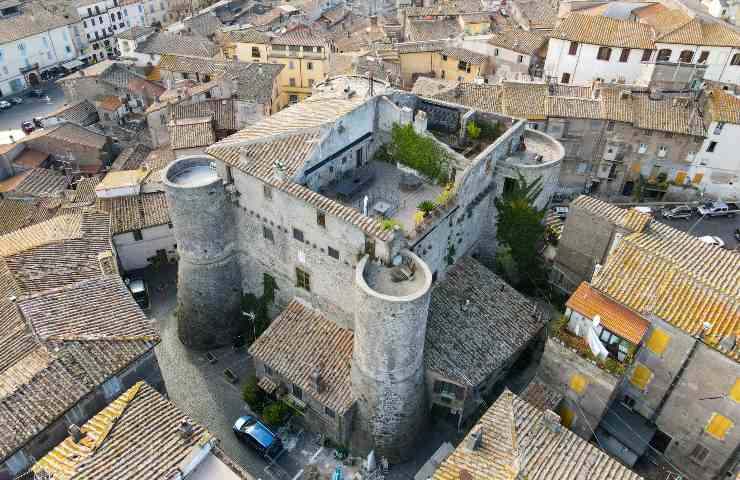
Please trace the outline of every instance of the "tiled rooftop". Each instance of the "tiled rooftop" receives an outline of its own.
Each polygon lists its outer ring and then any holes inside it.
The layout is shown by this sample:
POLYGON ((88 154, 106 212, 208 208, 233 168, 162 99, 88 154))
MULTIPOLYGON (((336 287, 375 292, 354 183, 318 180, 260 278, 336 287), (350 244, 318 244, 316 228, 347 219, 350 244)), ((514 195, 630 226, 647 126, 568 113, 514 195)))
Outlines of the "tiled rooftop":
POLYGON ((185 149, 208 146, 213 144, 216 140, 212 117, 209 116, 205 117, 185 118, 169 122, 167 126, 170 140, 170 144, 173 149, 185 149))
MULTIPOLYGON (((143 478, 169 478, 170 474, 184 467, 209 441, 214 443, 211 453, 202 460, 201 468, 214 459, 218 459, 222 467, 217 470, 219 480, 253 480, 251 476, 227 458, 217 445, 216 440, 205 428, 179 409, 166 398, 144 382, 139 382, 121 395, 80 428, 84 438, 78 443, 71 437, 67 438, 31 468, 36 473, 44 472, 59 480, 105 480, 113 478, 121 480, 137 480, 143 478), (187 421, 193 429, 184 439, 179 430, 183 421, 187 421)), ((205 479, 196 468, 188 477, 195 479, 205 479)))
POLYGON ((111 233, 115 235, 135 230, 139 230, 170 223, 170 218, 164 192, 157 192, 130 196, 98 199, 98 208, 111 214, 111 233))
POLYGON ((20 297, 15 306, 7 301, 4 295, 0 301, 0 339, 6 347, 0 355, 0 460, 6 458, 53 422, 109 378, 152 349, 159 339, 119 276, 102 276, 99 272, 97 277, 55 288, 51 284, 46 292, 27 297, 20 297), (109 305, 117 315, 111 316, 108 310, 100 310, 99 305, 109 305))
POLYGON ((302 388, 308 395, 342 415, 353 405, 355 398, 350 386, 350 366, 353 344, 353 335, 351 331, 339 327, 320 312, 299 300, 295 299, 288 305, 249 349, 250 355, 269 366, 282 377, 302 388), (319 368, 322 385, 321 391, 317 392, 311 379, 312 371, 319 368))
POLYGON ((575 479, 604 480, 641 480, 639 476, 602 451, 596 446, 582 439, 568 429, 560 427, 557 415, 550 411, 541 411, 506 389, 455 450, 439 467, 433 476, 433 480, 458 480, 463 477, 478 480, 509 480, 513 478, 526 478, 530 480, 575 479), (472 442, 472 436, 477 429, 483 434, 477 447, 473 449, 467 448, 472 442))
POLYGON ((499 369, 543 328, 548 319, 544 314, 535 310, 535 305, 494 273, 471 257, 462 257, 448 272, 447 278, 432 290, 427 327, 424 358, 426 367, 462 385, 477 386, 499 369))

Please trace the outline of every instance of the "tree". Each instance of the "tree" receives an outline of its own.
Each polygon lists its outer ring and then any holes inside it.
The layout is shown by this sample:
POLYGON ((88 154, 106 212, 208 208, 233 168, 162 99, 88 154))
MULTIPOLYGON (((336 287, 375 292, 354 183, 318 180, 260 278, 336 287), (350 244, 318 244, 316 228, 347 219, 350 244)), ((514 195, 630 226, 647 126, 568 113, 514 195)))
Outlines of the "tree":
POLYGON ((536 199, 542 191, 542 181, 541 177, 529 184, 520 173, 518 178, 509 188, 505 188, 503 196, 495 199, 495 204, 498 211, 497 228, 496 235, 501 247, 497 256, 497 270, 511 283, 518 289, 530 293, 544 282, 545 274, 541 258, 538 249, 544 237, 544 226, 542 222, 545 211, 537 209, 534 205, 536 199))

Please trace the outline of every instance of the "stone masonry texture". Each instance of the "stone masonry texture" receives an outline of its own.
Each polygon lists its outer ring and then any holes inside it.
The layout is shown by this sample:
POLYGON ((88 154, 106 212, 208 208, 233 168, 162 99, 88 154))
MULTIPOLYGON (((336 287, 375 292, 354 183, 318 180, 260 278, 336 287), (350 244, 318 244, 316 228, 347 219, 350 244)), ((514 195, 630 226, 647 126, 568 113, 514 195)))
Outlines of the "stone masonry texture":
MULTIPOLYGON (((178 334, 183 344, 195 349, 206 349, 228 344, 238 332, 241 301, 241 272, 235 249, 236 235, 233 207, 221 179, 216 175, 211 183, 192 186, 175 184, 165 180, 168 203, 180 257, 178 276, 178 334)), ((209 158, 188 157, 171 164, 165 175, 168 180, 181 169, 199 165, 209 166, 209 158)))

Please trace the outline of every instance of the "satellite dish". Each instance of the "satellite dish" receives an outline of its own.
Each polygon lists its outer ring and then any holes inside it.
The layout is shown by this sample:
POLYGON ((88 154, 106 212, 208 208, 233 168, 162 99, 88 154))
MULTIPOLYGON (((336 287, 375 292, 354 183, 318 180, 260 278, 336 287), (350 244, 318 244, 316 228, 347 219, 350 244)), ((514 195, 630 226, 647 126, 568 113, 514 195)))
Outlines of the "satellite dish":
POLYGON ((392 262, 393 266, 400 266, 403 260, 401 255, 399 253, 392 258, 392 262))

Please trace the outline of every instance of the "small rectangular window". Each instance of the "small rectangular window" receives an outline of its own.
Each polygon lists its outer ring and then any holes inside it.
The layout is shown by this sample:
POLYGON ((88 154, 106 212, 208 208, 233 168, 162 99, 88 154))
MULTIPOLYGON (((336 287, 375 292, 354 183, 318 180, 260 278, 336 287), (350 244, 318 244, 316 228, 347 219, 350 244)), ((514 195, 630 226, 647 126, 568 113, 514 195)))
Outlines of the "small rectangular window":
POLYGON ((272 230, 265 226, 263 226, 263 237, 267 240, 271 242, 274 242, 274 238, 272 230))
POLYGON ((263 194, 265 199, 270 200, 272 199, 272 191, 271 187, 267 185, 263 185, 263 194))
POLYGON ((607 131, 613 131, 615 126, 615 122, 613 121, 608 121, 606 128, 607 131))
POLYGON ((273 375, 273 371, 272 371, 271 367, 270 367, 266 364, 264 364, 264 370, 266 375, 271 376, 273 375))
POLYGON ((698 63, 702 64, 707 62, 709 54, 709 51, 702 51, 698 59, 698 63))
POLYGON ((641 60, 642 62, 646 62, 650 61, 652 54, 652 49, 644 49, 643 52, 641 60))
POLYGON ((611 48, 607 47, 599 47, 599 49, 597 53, 597 58, 598 60, 609 61, 611 56, 611 48))
POLYGON ((143 240, 142 231, 137 229, 132 232, 133 233, 133 237, 135 241, 139 241, 143 240))
POLYGON ((310 292, 310 274, 300 268, 296 267, 296 286, 310 292))
POLYGON ((307 62, 307 70, 313 70, 313 63, 311 62, 307 62))
POLYGON ((317 224, 322 227, 326 228, 326 217, 324 212, 318 211, 317 214, 317 224))
POLYGON ((700 465, 705 462, 709 454, 709 450, 701 444, 697 444, 690 453, 689 458, 691 461, 700 465))
POLYGON ((629 58, 630 50, 629 48, 623 48, 620 55, 620 60, 618 60, 622 63, 626 63, 627 62, 629 58))
POLYGON ((333 258, 338 260, 339 258, 339 252, 335 249, 331 247, 327 247, 327 252, 329 256, 333 258))
POLYGON ((291 392, 294 397, 298 399, 302 399, 303 397, 303 392, 301 388, 295 384, 292 384, 292 392, 291 392))
POLYGON ((570 80, 570 73, 564 73, 562 74, 561 83, 566 84, 568 84, 570 80))
POLYGON ((302 242, 304 241, 304 235, 301 229, 293 228, 293 236, 295 240, 302 242))
POLYGON ((714 152, 718 143, 719 142, 713 141, 711 141, 708 146, 706 151, 710 153, 714 152))
POLYGON ((524 57, 522 55, 518 55, 517 59, 517 63, 523 63, 523 61, 524 57))
POLYGON ((494 50, 494 56, 498 56, 499 54, 499 49, 497 48, 495 49, 494 50))
POLYGON ((570 42, 568 54, 572 56, 573 56, 577 54, 578 46, 578 42, 570 42))
POLYGON ((328 407, 324 407, 326 408, 324 410, 326 415, 331 418, 335 418, 335 411, 328 407))

